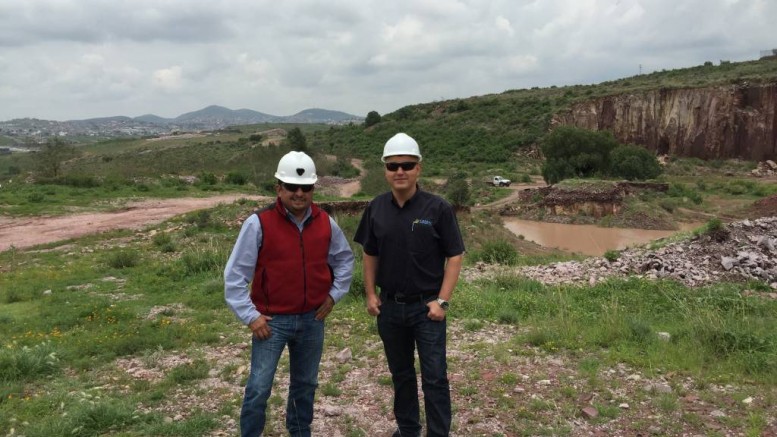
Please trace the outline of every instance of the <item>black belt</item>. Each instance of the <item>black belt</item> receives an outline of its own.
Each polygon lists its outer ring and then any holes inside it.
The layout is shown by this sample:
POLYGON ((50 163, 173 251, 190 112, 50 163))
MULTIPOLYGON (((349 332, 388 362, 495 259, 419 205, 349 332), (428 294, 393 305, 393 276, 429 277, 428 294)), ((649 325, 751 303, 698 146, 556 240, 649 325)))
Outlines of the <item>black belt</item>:
POLYGON ((394 293, 392 294, 387 294, 385 301, 392 301, 396 303, 404 304, 408 303, 425 302, 437 296, 437 293, 433 293, 421 294, 423 293, 407 295, 403 294, 394 293))

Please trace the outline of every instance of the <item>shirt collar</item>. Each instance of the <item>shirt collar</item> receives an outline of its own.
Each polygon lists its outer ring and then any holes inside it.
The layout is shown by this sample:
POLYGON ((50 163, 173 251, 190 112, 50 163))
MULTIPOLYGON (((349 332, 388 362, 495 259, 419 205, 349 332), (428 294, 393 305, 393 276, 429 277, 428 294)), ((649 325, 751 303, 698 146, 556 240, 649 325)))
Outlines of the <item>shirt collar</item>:
MULTIPOLYGON (((408 204, 413 203, 414 200, 419 194, 422 190, 418 184, 416 184, 416 190, 412 197, 405 201, 403 208, 407 206, 408 204)), ((389 192, 391 193, 391 203, 395 206, 399 208, 399 206, 393 194, 393 192, 389 192)))

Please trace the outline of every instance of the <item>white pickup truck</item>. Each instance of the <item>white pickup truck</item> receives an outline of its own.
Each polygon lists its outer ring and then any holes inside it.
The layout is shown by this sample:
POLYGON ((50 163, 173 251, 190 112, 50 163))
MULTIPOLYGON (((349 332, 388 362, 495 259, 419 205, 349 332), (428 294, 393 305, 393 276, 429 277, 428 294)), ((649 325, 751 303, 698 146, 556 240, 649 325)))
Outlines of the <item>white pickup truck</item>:
POLYGON ((501 187, 503 187, 510 186, 511 182, 511 180, 503 178, 500 176, 494 176, 492 180, 488 183, 494 186, 501 187))

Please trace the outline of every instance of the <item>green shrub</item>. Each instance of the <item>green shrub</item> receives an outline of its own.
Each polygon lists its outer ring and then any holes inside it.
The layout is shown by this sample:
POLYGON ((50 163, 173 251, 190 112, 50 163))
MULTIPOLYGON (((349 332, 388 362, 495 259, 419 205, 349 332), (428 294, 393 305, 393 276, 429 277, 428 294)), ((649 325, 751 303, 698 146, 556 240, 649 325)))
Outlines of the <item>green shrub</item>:
POLYGON ((153 237, 153 241, 154 245, 158 247, 162 253, 167 253, 176 252, 176 247, 174 242, 170 234, 166 233, 158 233, 153 237))
POLYGON ((604 255, 604 258, 608 260, 609 262, 613 262, 620 258, 620 252, 616 250, 607 250, 604 255))
POLYGON ((207 272, 219 272, 223 269, 228 257, 228 253, 213 249, 199 249, 195 248, 184 252, 181 257, 180 261, 183 266, 185 275, 189 275, 207 272))
POLYGON ((216 175, 210 172, 202 172, 199 176, 199 180, 200 184, 207 185, 216 185, 218 181, 216 175))
POLYGON ((619 145, 613 149, 610 155, 611 166, 610 169, 610 175, 628 180, 638 180, 653 179, 660 175, 662 171, 661 167, 653 153, 642 147, 635 145, 619 145))
POLYGON ((208 375, 209 367, 206 361, 198 360, 191 363, 178 366, 170 370, 167 375, 167 378, 174 383, 179 384, 190 381, 202 379, 206 378, 208 375))
POLYGON ((457 173, 450 178, 449 179, 445 191, 448 199, 454 207, 466 206, 470 204, 471 200, 469 185, 467 181, 467 175, 463 173, 457 173))
POLYGON ((723 222, 718 218, 711 218, 705 225, 705 233, 710 234, 722 231, 724 228, 723 222))
POLYGON ((702 196, 699 192, 692 188, 687 187, 685 184, 679 183, 671 183, 667 191, 667 195, 670 197, 689 199, 691 201, 695 204, 701 204, 703 200, 702 196))
POLYGON ((4 347, 0 349, 0 381, 6 382, 31 380, 41 376, 49 375, 61 371, 60 362, 54 349, 50 343, 47 342, 36 345, 32 347, 24 346, 20 348, 8 348, 4 347))
POLYGON ((480 260, 487 263, 494 264, 515 265, 518 260, 518 254, 516 249, 512 245, 505 241, 500 240, 498 241, 489 241, 484 244, 480 252, 480 260))
POLYGON ((33 203, 41 203, 45 198, 45 197, 42 193, 36 192, 32 192, 34 193, 30 193, 27 197, 28 202, 33 203))
POLYGON ((229 184, 238 185, 245 185, 247 182, 247 178, 242 174, 238 172, 229 172, 225 178, 225 182, 229 184))
POLYGON ((137 251, 131 250, 123 250, 111 253, 106 259, 107 265, 113 268, 121 269, 133 267, 139 264, 140 259, 140 255, 137 251))
POLYGON ((546 158, 542 173, 545 180, 548 184, 553 184, 568 178, 583 177, 592 177, 598 174, 605 174, 610 166, 610 153, 618 144, 611 132, 601 131, 596 132, 569 126, 559 126, 546 136, 542 143, 542 151, 546 158))

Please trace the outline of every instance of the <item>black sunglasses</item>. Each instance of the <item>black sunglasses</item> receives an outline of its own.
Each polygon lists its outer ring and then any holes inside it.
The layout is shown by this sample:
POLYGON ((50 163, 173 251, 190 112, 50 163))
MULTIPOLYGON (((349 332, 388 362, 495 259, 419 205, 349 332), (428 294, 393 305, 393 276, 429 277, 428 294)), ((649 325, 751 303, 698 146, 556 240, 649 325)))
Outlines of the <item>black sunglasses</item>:
POLYGON ((389 162, 385 163, 385 166, 388 171, 395 172, 400 168, 404 171, 409 171, 414 169, 419 162, 410 162, 389 162))
POLYGON ((299 189, 300 189, 305 193, 307 193, 313 190, 314 186, 313 184, 294 184, 282 182, 282 184, 283 188, 290 192, 294 193, 295 192, 299 189))

